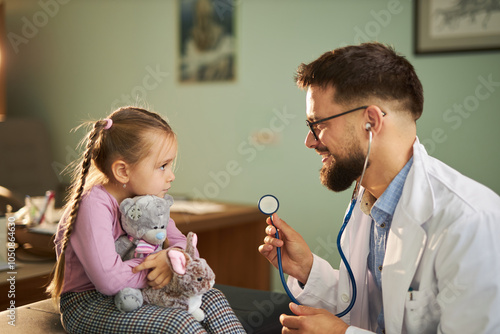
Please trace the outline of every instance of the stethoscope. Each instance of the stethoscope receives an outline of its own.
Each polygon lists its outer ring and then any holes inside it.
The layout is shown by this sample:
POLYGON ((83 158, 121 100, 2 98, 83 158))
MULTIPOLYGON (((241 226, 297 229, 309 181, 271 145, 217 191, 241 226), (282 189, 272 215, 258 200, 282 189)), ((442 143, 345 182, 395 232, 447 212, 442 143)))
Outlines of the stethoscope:
MULTIPOLYGON (((351 200, 349 209, 344 218, 344 220, 337 237, 337 248, 341 258, 344 263, 349 276, 352 290, 352 297, 350 303, 344 311, 336 314, 337 317, 343 317, 353 308, 357 295, 357 291, 356 282, 351 268, 341 248, 341 237, 350 219, 358 198, 360 189, 360 185, 366 171, 373 137, 371 129, 371 123, 366 123, 366 130, 369 131, 369 143, 362 173, 358 182, 356 183, 351 200)), ((258 203, 259 210, 263 213, 270 216, 271 221, 274 227, 272 215, 279 209, 279 200, 274 196, 269 194, 261 197, 258 203)), ((282 266, 281 247, 277 247, 277 260, 281 281, 286 293, 293 302, 299 305, 300 304, 290 291, 285 280, 282 266)), ((276 228, 275 238, 279 240, 279 230, 276 228)))

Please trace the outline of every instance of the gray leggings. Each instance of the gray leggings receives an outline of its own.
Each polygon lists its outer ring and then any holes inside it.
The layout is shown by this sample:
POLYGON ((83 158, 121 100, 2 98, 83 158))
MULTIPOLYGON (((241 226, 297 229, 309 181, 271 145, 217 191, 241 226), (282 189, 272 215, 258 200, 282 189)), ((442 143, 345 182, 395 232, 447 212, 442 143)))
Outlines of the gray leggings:
POLYGON ((104 295, 94 290, 82 292, 67 292, 62 295, 60 301, 61 318, 64 327, 68 333, 83 333, 87 334, 96 333, 136 333, 140 334, 149 333, 246 333, 230 306, 224 295, 218 289, 212 289, 203 295, 201 308, 205 314, 205 319, 201 323, 194 319, 186 310, 171 308, 167 308, 151 305, 144 305, 134 312, 121 313, 114 304, 113 297, 104 295))

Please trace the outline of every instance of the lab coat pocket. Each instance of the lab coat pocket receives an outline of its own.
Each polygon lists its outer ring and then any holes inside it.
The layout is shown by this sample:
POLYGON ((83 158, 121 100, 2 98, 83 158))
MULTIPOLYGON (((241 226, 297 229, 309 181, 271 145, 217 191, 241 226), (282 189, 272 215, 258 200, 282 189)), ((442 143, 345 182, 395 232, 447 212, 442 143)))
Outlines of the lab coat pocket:
POLYGON ((439 306, 436 301, 436 297, 431 291, 418 291, 409 291, 406 296, 404 322, 403 328, 406 329, 406 333, 434 333, 439 319, 440 311, 439 306))

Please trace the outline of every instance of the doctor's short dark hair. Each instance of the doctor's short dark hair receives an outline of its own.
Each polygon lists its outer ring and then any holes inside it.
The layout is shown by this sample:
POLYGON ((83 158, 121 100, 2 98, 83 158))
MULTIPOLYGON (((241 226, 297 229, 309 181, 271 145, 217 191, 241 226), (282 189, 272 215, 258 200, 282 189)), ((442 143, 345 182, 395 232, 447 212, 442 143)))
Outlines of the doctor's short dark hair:
POLYGON ((312 85, 326 88, 330 86, 335 88, 334 102, 341 104, 351 104, 372 97, 390 101, 398 101, 403 109, 409 111, 416 121, 421 115, 423 110, 423 88, 414 68, 406 58, 398 53, 392 47, 373 42, 343 47, 325 53, 309 64, 302 63, 298 68, 295 78, 297 85, 301 88, 307 88, 312 85))

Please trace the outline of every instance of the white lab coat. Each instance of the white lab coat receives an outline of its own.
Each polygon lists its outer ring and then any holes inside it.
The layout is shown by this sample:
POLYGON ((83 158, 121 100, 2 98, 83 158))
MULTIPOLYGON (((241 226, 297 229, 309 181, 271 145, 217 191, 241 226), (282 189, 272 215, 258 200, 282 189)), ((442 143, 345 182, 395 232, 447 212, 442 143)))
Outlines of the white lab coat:
MULTIPOLYGON (((489 189, 466 177, 439 161, 429 156, 417 139, 413 147, 414 159, 409 173, 389 231, 382 273, 382 288, 386 333, 500 333, 500 197, 489 189)), ((365 333, 360 328, 375 331, 376 325, 375 319, 370 319, 369 310, 377 292, 367 267, 367 256, 369 252, 370 217, 361 212, 359 205, 360 197, 341 241, 343 251, 352 268, 357 284, 357 299, 351 312, 342 318, 346 323, 351 324, 347 333, 365 333)), ((349 305, 351 291, 348 275, 343 262, 339 270, 335 270, 324 260, 315 255, 313 266, 307 283, 302 290, 295 279, 289 277, 289 287, 299 302, 305 305, 324 308, 334 313, 342 311, 349 305)))

